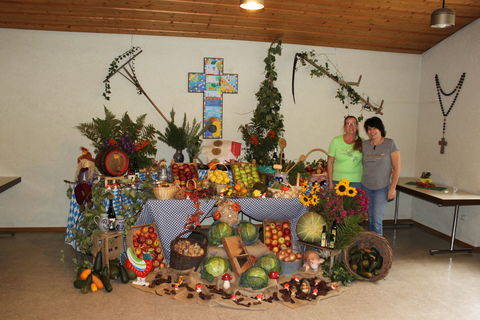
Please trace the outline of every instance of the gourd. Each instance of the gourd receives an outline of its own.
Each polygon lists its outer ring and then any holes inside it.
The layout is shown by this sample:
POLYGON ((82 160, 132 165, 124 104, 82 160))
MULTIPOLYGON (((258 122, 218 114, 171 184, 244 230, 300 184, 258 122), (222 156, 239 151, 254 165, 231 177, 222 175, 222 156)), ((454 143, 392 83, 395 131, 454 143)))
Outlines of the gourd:
POLYGON ((326 222, 322 215, 315 212, 307 212, 300 218, 297 224, 296 229, 297 234, 299 239, 305 242, 314 243, 319 243, 321 239, 323 228, 326 224, 326 222))

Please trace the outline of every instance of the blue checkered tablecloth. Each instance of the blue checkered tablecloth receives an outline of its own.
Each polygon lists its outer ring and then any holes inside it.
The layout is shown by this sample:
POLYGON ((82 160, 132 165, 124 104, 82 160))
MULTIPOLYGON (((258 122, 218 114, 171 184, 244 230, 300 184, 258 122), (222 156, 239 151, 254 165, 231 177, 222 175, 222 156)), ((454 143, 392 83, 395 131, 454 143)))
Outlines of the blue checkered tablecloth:
MULTIPOLYGON (((75 194, 76 193, 72 192, 72 196, 70 200, 69 215, 68 213, 65 241, 68 244, 75 247, 75 242, 72 239, 74 235, 72 231, 78 229, 78 225, 80 221, 83 216, 83 214, 79 212, 79 206, 76 200, 75 194)), ((131 204, 132 202, 131 198, 122 194, 122 189, 118 188, 111 189, 111 191, 114 196, 113 203, 114 209, 116 213, 120 212, 121 206, 123 204, 131 204)), ((108 198, 103 200, 103 205, 105 208, 105 212, 106 214, 109 202, 108 198)))
MULTIPOLYGON (((188 216, 196 211, 191 200, 149 200, 144 207, 143 210, 136 223, 137 225, 148 224, 154 222, 157 224, 157 228, 167 262, 170 263, 170 244, 180 233, 184 231, 184 225, 188 216)), ((289 199, 277 198, 239 198, 231 200, 239 203, 244 214, 253 219, 258 221, 269 220, 290 220, 293 238, 291 242, 296 243, 296 225, 299 219, 308 209, 300 203, 298 198, 289 199)), ((211 199, 202 199, 200 207, 204 214, 202 218, 209 216, 214 208, 216 201, 211 199)))

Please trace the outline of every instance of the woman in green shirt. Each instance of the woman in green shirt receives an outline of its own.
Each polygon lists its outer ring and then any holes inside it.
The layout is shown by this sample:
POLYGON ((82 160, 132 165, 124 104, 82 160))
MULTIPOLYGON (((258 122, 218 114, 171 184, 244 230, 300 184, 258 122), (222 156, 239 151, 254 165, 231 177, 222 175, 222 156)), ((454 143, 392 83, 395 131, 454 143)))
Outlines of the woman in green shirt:
POLYGON ((363 171, 362 158, 362 141, 359 135, 357 118, 353 116, 347 116, 344 120, 344 134, 333 138, 330 144, 328 152, 328 159, 327 166, 329 183, 329 187, 332 188, 342 179, 347 179, 350 183, 350 185, 356 188, 361 188, 361 184, 363 171))

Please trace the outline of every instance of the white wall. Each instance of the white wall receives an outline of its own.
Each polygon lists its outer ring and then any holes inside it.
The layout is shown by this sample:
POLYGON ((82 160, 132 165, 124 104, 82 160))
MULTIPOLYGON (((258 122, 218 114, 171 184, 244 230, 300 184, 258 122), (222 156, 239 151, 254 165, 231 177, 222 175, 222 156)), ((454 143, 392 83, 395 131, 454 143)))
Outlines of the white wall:
MULTIPOLYGON (((417 176, 424 170, 432 171, 432 177, 434 181, 448 185, 454 185, 461 189, 480 194, 480 172, 479 167, 480 147, 478 140, 480 136, 480 126, 478 122, 480 118, 479 90, 480 76, 480 18, 472 23, 423 54, 422 59, 420 104, 417 133, 418 139, 415 163, 415 172, 417 176), (438 101, 434 77, 437 73, 444 92, 451 92, 457 84, 463 72, 466 72, 466 78, 461 91, 452 110, 447 119, 446 134, 447 145, 444 154, 439 153, 440 149, 438 143, 441 137, 443 118, 438 101)), ((453 214, 453 207, 441 208, 416 199, 413 203, 413 218, 419 222, 446 234, 450 234, 453 214)), ((477 227, 480 223, 480 206, 460 207, 460 221, 457 231, 457 238, 474 246, 480 246, 480 237, 477 227)), ((445 110, 450 107, 453 97, 442 97, 445 110)))
MULTIPOLYGON (((203 57, 223 57, 225 61, 225 73, 239 73, 239 93, 224 96, 224 138, 241 141, 237 126, 248 122, 256 105, 255 94, 263 78, 264 60, 269 43, 161 37, 52 32, 0 29, 0 40, 4 45, 0 47, 0 148, 0 176, 22 176, 22 183, 0 195, 0 227, 58 227, 66 225, 69 204, 65 194, 66 187, 62 180, 73 178, 80 146, 91 147, 90 143, 73 127, 82 122, 90 122, 92 117, 103 117, 103 104, 119 116, 127 110, 132 117, 147 113, 147 121, 162 130, 166 124, 143 96, 138 96, 134 88, 119 75, 112 79, 112 97, 110 101, 103 100, 103 80, 112 59, 133 45, 141 47, 144 51, 136 60, 137 75, 148 94, 166 114, 173 106, 177 113, 177 120, 185 113, 200 120, 202 112, 202 95, 187 92, 187 73, 203 71, 203 57)), ((287 146, 286 155, 288 159, 293 159, 315 147, 328 148, 328 143, 333 136, 341 133, 343 117, 347 114, 359 115, 359 107, 347 111, 335 97, 336 85, 329 79, 310 78, 306 69, 296 73, 296 105, 292 101, 291 82, 293 58, 296 52, 315 49, 318 54, 324 53, 341 70, 346 80, 356 80, 361 73, 364 77, 358 91, 368 94, 374 102, 385 99, 383 119, 386 125, 388 136, 395 139, 402 152, 402 176, 414 175, 420 78, 421 55, 414 55, 292 45, 283 44, 283 55, 277 61, 279 80, 277 84, 283 96, 282 112, 285 116, 287 146)), ((410 218, 410 199, 403 199, 401 218, 410 218)), ((173 150, 162 145, 156 158, 171 157, 173 150)), ((386 218, 392 219, 394 204, 390 204, 386 218)))

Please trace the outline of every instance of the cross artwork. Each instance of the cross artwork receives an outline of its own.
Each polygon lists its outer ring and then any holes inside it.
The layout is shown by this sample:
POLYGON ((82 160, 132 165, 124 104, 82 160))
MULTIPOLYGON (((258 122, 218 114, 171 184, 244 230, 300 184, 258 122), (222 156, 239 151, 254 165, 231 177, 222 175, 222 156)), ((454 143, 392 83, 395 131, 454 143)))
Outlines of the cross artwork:
POLYGON ((208 126, 205 131, 204 136, 205 139, 221 139, 223 134, 223 93, 238 93, 238 74, 223 74, 223 58, 204 58, 204 73, 188 72, 188 91, 192 93, 203 93, 203 122, 204 126, 208 126))
POLYGON ((439 140, 438 144, 441 146, 440 153, 443 154, 445 153, 445 146, 448 144, 444 137, 442 137, 441 140, 439 140))

